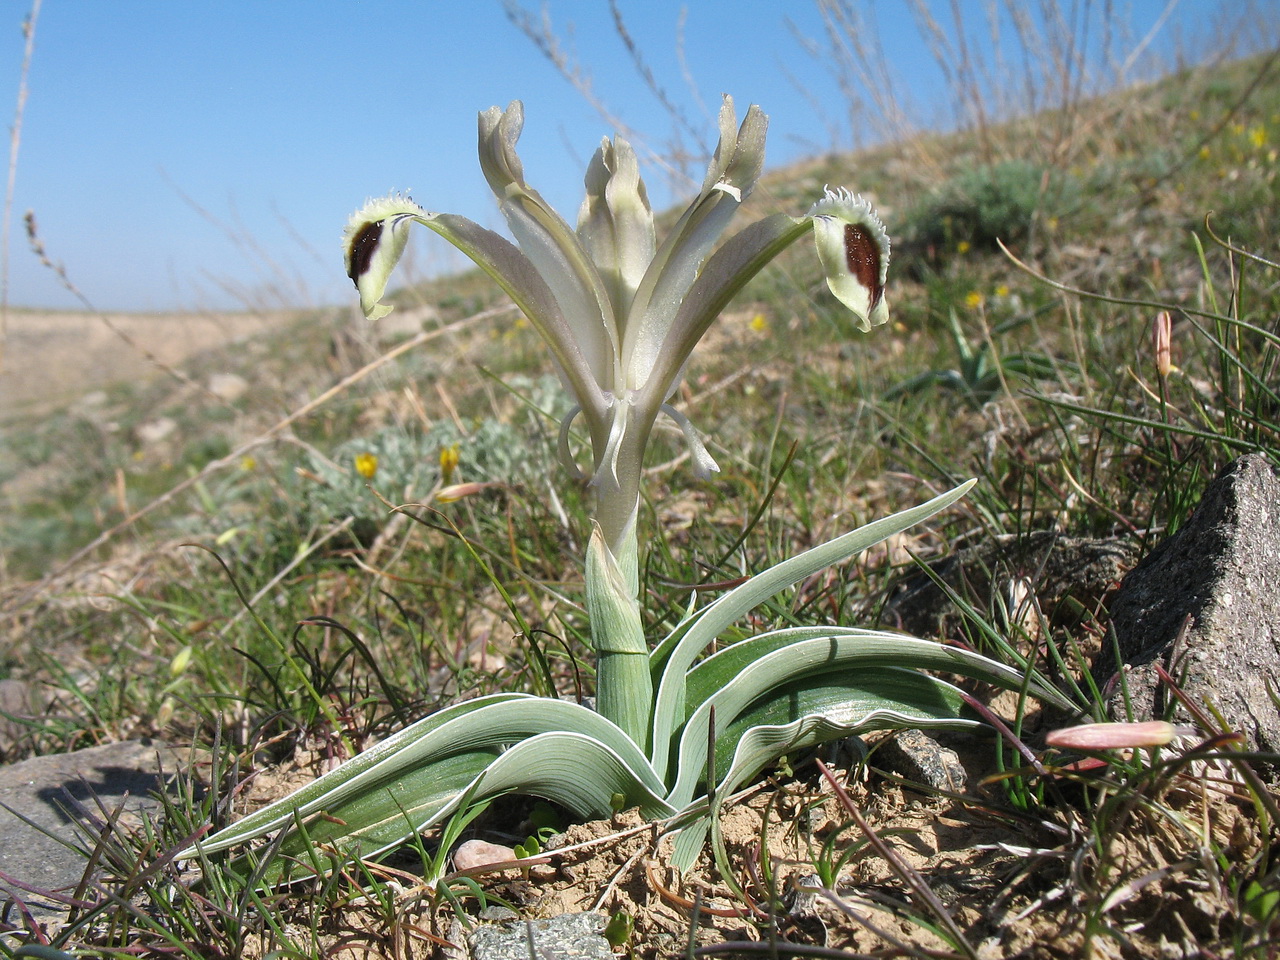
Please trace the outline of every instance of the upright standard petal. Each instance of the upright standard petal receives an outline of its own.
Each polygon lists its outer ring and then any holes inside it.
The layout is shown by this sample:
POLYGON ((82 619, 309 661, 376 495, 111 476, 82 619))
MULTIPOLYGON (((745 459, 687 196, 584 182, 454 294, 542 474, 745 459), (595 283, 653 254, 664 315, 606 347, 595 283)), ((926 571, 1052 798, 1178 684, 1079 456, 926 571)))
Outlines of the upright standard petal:
POLYGON ((813 220, 816 247, 825 271, 828 285, 834 295, 858 316, 860 328, 865 331, 888 320, 888 307, 884 295, 890 252, 890 242, 884 227, 867 200, 842 188, 834 191, 828 189, 825 196, 812 207, 806 216, 813 220))
POLYGON ((720 115, 721 138, 709 167, 701 194, 695 198, 659 248, 637 292, 625 328, 623 348, 628 387, 639 390, 646 384, 679 307, 712 249, 745 198, 751 193, 763 168, 764 142, 768 117, 752 104, 741 126, 737 127, 732 98, 725 96, 720 115))
POLYGON ((517 100, 510 103, 505 111, 495 106, 481 112, 478 117, 479 139, 479 157, 483 174, 492 189, 502 200, 509 185, 524 183, 522 164, 514 147, 522 131, 524 119, 523 104, 517 100))
POLYGON ((619 337, 613 307, 604 282, 574 230, 524 180, 522 165, 515 148, 523 126, 523 106, 514 100, 504 112, 493 107, 479 115, 479 153, 482 169, 514 236, 525 254, 543 276, 556 295, 565 318, 574 330, 582 353, 587 359, 597 381, 604 390, 613 390, 619 337))
POLYGON ((762 170, 768 118, 755 104, 751 105, 741 127, 736 127, 736 114, 732 97, 724 95, 719 116, 720 138, 704 179, 702 192, 707 192, 718 184, 731 189, 745 189, 742 199, 755 183, 762 170))
POLYGON ((621 323, 628 314, 636 291, 654 255, 656 245, 653 216, 634 150, 625 139, 618 137, 611 141, 606 137, 590 162, 585 179, 586 195, 578 218, 578 234, 588 254, 596 265, 607 287, 615 315, 621 323))
POLYGON ((380 302, 392 272, 404 251, 411 222, 427 213, 406 196, 394 195, 370 201, 351 217, 344 232, 345 269, 359 292, 362 311, 367 318, 375 320, 387 315, 394 308, 380 302))

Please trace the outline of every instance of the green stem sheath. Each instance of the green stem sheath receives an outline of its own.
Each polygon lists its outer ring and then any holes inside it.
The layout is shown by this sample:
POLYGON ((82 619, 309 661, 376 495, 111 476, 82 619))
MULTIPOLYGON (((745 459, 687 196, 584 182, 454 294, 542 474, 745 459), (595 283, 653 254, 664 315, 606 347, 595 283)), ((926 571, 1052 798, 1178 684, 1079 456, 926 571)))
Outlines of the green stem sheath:
POLYGON ((620 542, 620 556, 607 544, 600 526, 595 525, 588 548, 585 574, 587 605, 592 641, 597 657, 597 710, 601 715, 615 723, 646 751, 652 724, 653 691, 647 645, 641 619, 636 582, 638 548, 633 518, 620 542))

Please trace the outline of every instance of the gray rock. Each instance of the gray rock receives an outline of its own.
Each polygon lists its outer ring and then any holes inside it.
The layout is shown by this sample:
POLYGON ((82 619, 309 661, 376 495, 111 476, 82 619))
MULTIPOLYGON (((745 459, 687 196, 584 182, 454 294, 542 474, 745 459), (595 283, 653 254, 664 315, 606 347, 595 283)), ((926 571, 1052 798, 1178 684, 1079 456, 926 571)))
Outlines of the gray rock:
POLYGON ((968 774, 957 753, 920 730, 901 730, 878 747, 872 758, 872 765, 883 767, 907 780, 937 791, 952 793, 965 793, 968 788, 968 774))
MULTIPOLYGON (((1233 729, 1246 736, 1251 749, 1280 752, 1280 715, 1267 690, 1280 691, 1280 474, 1264 455, 1250 454, 1228 465, 1208 487, 1189 520, 1127 575, 1111 606, 1111 618, 1123 662, 1128 666, 1126 683, 1137 719, 1162 718, 1172 697, 1156 676, 1156 662, 1177 678, 1186 674, 1181 687, 1194 697, 1213 703, 1233 729), (1193 620, 1183 642, 1175 642, 1188 616, 1193 620)), ((1116 673, 1115 657, 1105 646, 1094 669, 1095 679, 1104 684, 1116 673)), ((1124 718, 1123 698, 1118 691, 1111 699, 1112 716, 1124 718)))
POLYGON ((158 804, 149 794, 161 786, 160 756, 167 770, 176 770, 180 759, 170 748, 156 741, 128 741, 57 755, 44 756, 0 767, 0 877, 0 910, 17 896, 42 920, 56 919, 66 911, 54 900, 33 894, 27 887, 71 894, 86 872, 86 857, 65 845, 87 846, 86 837, 75 821, 85 822, 85 813, 102 820, 99 800, 110 812, 123 802, 126 817, 157 809, 158 804))
POLYGON ((472 960, 576 960, 583 957, 589 960, 612 960, 613 954, 608 942, 601 934, 607 919, 598 913, 570 913, 546 919, 478 927, 468 938, 472 960))

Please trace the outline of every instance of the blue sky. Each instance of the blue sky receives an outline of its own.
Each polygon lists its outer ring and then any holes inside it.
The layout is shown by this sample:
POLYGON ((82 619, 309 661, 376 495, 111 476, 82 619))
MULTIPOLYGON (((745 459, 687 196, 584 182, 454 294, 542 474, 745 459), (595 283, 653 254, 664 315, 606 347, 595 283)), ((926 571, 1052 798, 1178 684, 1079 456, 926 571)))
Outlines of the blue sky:
MULTIPOLYGON (((369 196, 408 189, 422 205, 501 227, 474 157, 476 111, 520 97, 527 108, 521 151, 529 181, 571 220, 577 213, 583 167, 602 135, 612 131, 509 20, 497 0, 46 0, 37 23, 10 232, 9 301, 17 306, 72 307, 77 304, 27 250, 21 216, 33 209, 49 254, 100 310, 229 309, 246 303, 317 305, 354 299, 341 267, 339 238, 347 216, 369 196)), ((618 0, 628 27, 657 75, 693 121, 707 127, 723 91, 733 94, 741 109, 757 101, 771 117, 768 163, 776 165, 851 142, 842 122, 842 96, 825 60, 806 53, 786 22, 813 39, 822 37, 822 15, 810 0, 618 0), (685 58, 707 112, 683 80, 676 39, 683 8, 685 58)), ((572 45, 602 100, 632 128, 661 134, 670 124, 629 63, 604 0, 550 0, 544 5, 557 29, 572 27, 572 45)), ((907 80, 902 92, 930 111, 943 85, 901 0, 865 0, 888 58, 907 80)), ((1180 43, 1195 52, 1231 0, 1180 0, 1152 50, 1165 57, 1180 43)), ((0 112, 11 118, 24 50, 20 26, 30 0, 0 0, 0 112)), ((1116 0, 1120 26, 1137 40, 1158 20, 1166 0, 1116 0)), ((450 265, 447 251, 427 246, 416 253, 421 270, 450 265)), ((986 0, 959 0, 978 37, 986 0)), ((950 0, 930 0, 945 18, 950 0)))

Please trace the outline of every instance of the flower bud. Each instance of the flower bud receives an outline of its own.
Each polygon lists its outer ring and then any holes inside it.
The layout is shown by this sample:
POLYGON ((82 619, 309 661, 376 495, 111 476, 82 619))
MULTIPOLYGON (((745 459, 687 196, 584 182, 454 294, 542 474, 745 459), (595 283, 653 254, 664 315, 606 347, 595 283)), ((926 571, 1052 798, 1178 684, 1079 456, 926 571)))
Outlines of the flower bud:
POLYGON ((1152 342, 1157 371, 1161 379, 1167 378, 1172 368, 1171 357, 1171 316, 1168 310, 1162 310, 1156 314, 1152 327, 1152 342))
POLYGON ((1179 733, 1178 727, 1164 721, 1147 721, 1143 722, 1116 722, 1087 724, 1051 731, 1046 737, 1046 745, 1062 749, 1087 750, 1091 751, 1098 750, 1159 746, 1168 745, 1179 733))

